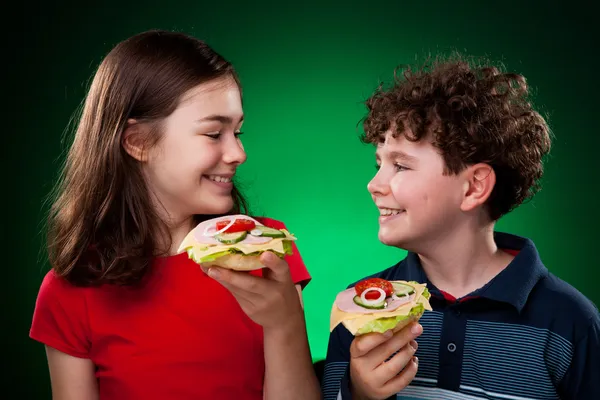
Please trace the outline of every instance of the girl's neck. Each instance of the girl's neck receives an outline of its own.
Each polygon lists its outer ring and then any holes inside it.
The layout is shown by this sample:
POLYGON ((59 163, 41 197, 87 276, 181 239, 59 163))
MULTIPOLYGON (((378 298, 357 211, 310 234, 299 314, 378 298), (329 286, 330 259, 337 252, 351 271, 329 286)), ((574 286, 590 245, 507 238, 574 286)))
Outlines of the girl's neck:
POLYGON ((172 203, 164 199, 159 198, 156 191, 150 190, 151 199, 157 215, 161 222, 157 228, 155 246, 156 253, 169 256, 176 254, 180 244, 188 233, 194 228, 194 215, 174 212, 176 208, 172 203))
POLYGON ((176 220, 170 219, 164 219, 165 223, 162 229, 158 232, 157 239, 157 249, 160 254, 165 254, 169 256, 176 254, 180 244, 188 233, 194 228, 194 215, 176 220))

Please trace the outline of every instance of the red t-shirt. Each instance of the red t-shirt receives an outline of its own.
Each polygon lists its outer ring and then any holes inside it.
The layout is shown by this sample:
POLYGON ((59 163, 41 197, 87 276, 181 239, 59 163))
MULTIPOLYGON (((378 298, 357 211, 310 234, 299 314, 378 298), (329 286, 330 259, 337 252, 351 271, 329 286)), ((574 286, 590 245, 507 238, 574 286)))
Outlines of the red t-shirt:
MULTIPOLYGON (((42 283, 37 300, 30 332, 31 338, 72 356, 91 359, 95 365, 101 400, 163 399, 263 399, 264 362, 262 328, 247 317, 233 296, 221 284, 209 277, 185 253, 176 256, 157 258, 147 284, 137 289, 106 285, 94 288, 74 287, 50 270, 42 283)), ((286 256, 293 281, 304 286, 310 281, 310 276, 295 245, 293 245, 293 256, 286 256)), ((256 219, 273 228, 285 228, 284 223, 266 218, 256 219)))

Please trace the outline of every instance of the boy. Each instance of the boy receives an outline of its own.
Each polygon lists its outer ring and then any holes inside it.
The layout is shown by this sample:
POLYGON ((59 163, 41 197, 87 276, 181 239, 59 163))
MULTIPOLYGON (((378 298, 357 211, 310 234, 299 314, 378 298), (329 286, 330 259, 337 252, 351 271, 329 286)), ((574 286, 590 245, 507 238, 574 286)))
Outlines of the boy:
POLYGON ((388 89, 380 88, 367 102, 368 113, 362 141, 376 145, 377 173, 367 186, 380 213, 379 239, 385 244, 408 250, 408 256, 396 265, 372 276, 392 280, 412 280, 428 284, 433 312, 426 311, 421 319, 398 332, 374 333, 355 338, 340 324, 331 333, 324 375, 323 390, 325 399, 582 399, 600 399, 600 318, 597 308, 575 289, 550 273, 544 266, 531 239, 494 231, 495 221, 535 194, 543 171, 542 159, 550 150, 549 129, 545 121, 529 104, 525 79, 520 75, 503 73, 493 66, 475 67, 466 59, 457 56, 404 74, 388 89))

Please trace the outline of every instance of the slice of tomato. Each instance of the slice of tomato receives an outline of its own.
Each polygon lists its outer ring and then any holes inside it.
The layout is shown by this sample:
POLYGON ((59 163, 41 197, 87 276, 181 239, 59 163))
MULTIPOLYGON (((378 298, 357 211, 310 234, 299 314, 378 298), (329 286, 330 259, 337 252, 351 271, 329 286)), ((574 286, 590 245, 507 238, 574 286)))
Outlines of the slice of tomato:
MULTIPOLYGON (((250 231, 256 227, 255 222, 245 219, 238 219, 224 232, 228 233, 241 232, 246 231, 250 231)), ((217 222, 216 227, 217 230, 220 230, 226 227, 231 221, 229 220, 225 220, 217 222)))
POLYGON ((368 300, 374 300, 379 298, 380 296, 380 292, 376 291, 371 291, 366 294, 365 297, 368 300))
MULTIPOLYGON (((367 288, 379 288, 385 291, 387 298, 393 294, 394 290, 391 282, 381 278, 370 278, 360 282, 355 285, 355 292, 359 297, 367 288)), ((379 297, 379 292, 373 291, 368 293, 364 296, 368 299, 375 299, 379 297)))

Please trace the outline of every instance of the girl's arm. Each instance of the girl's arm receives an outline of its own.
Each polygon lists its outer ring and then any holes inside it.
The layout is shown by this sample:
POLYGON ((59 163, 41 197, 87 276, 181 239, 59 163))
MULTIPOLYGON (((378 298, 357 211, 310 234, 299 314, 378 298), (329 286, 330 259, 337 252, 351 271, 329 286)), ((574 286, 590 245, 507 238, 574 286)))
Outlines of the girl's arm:
POLYGON ((212 267, 207 270, 208 275, 217 280, 233 294, 246 314, 257 323, 263 326, 265 370, 264 397, 267 400, 312 400, 321 399, 320 388, 312 363, 307 337, 304 313, 298 287, 294 285, 287 262, 270 252, 266 252, 261 255, 261 262, 265 267, 262 278, 231 270, 212 267))
POLYGON ((99 400, 99 395, 97 381, 95 375, 95 367, 91 360, 87 359, 74 357, 46 345, 46 351, 49 367, 52 390, 52 400, 99 400))
MULTIPOLYGON (((291 316, 278 327, 264 328, 265 375, 264 394, 265 400, 284 398, 289 399, 321 399, 321 394, 319 384, 314 372, 307 336, 303 311, 291 316)), ((300 285, 296 285, 301 310, 302 308, 302 294, 300 285)))

